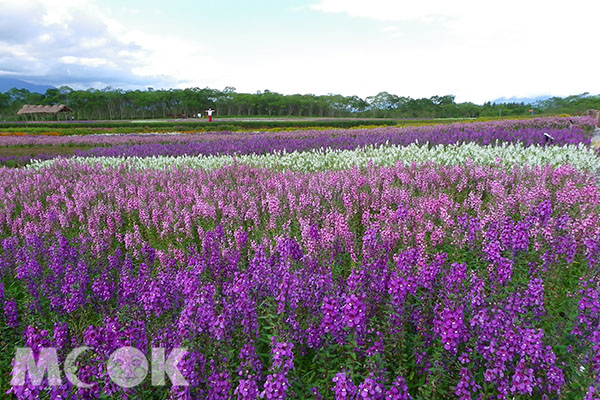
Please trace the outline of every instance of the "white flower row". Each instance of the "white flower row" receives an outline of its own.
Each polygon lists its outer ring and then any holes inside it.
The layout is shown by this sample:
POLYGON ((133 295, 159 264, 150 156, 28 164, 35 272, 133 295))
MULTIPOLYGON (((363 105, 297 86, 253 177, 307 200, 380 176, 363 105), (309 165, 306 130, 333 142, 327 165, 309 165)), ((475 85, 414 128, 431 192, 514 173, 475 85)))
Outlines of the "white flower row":
MULTIPOLYGON (((432 146, 415 144, 407 146, 373 146, 352 150, 343 150, 321 149, 303 152, 279 152, 261 155, 215 156, 158 156, 146 158, 134 157, 76 157, 69 160, 74 163, 112 167, 124 166, 135 169, 145 169, 192 168, 213 169, 236 163, 282 170, 305 171, 334 170, 365 166, 370 163, 386 166, 394 165, 399 161, 405 164, 431 162, 447 165, 458 165, 470 161, 477 164, 486 165, 500 163, 506 166, 523 165, 537 166, 544 165, 556 166, 570 164, 578 169, 595 172, 600 169, 600 159, 594 149, 583 145, 553 146, 532 146, 526 147, 521 144, 507 144, 492 146, 483 146, 470 143, 432 146)), ((33 161, 27 168, 39 169, 54 164, 55 160, 33 161)))

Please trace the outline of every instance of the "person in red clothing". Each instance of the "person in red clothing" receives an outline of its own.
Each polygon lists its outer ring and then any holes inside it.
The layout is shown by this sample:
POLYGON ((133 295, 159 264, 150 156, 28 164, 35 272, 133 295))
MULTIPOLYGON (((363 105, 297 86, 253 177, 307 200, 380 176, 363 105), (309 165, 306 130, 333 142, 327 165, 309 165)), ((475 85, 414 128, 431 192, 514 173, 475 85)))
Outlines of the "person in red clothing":
POLYGON ((211 122, 212 122, 212 115, 214 111, 214 110, 211 109, 213 108, 209 108, 206 112, 208 116, 208 121, 211 122))

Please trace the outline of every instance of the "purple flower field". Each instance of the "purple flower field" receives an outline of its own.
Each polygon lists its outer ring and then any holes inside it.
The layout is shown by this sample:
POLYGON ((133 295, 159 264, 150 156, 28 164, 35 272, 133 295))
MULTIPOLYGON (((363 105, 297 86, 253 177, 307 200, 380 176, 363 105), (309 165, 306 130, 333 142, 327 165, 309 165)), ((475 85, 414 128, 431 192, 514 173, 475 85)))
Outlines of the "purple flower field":
MULTIPOLYGON (((117 134, 84 135, 62 136, 29 135, 13 136, 0 136, 0 146, 49 145, 104 145, 108 146, 117 145, 138 144, 191 142, 199 140, 217 140, 223 138, 244 138, 258 135, 271 137, 290 138, 313 136, 321 133, 332 136, 343 135, 349 131, 355 134, 368 133, 373 129, 354 129, 350 130, 338 129, 331 130, 309 130, 270 132, 266 133, 254 132, 233 133, 229 132, 185 134, 117 134)), ((564 129, 580 131, 588 131, 593 130, 594 122, 590 117, 548 117, 519 120, 503 120, 484 122, 441 124, 425 126, 415 126, 399 128, 378 128, 379 132, 391 129, 395 132, 422 132, 426 135, 465 130, 474 133, 490 130, 498 131, 510 131, 526 129, 564 129)))
MULTIPOLYGON (((522 143, 526 145, 546 144, 544 133, 550 134, 555 139, 552 145, 577 144, 581 143, 589 145, 592 122, 589 117, 559 118, 553 117, 522 120, 509 120, 410 127, 395 127, 343 130, 319 130, 255 133, 159 134, 135 135, 137 134, 114 135, 62 136, 0 136, 0 148, 10 146, 48 145, 53 146, 84 146, 98 145, 94 148, 74 151, 73 155, 87 157, 105 156, 116 157, 149 157, 156 156, 262 154, 276 152, 304 151, 323 148, 346 150, 368 146, 385 144, 405 146, 416 142, 430 145, 463 143, 472 142, 483 145, 493 145, 497 143, 522 143)), ((23 164, 33 159, 49 159, 57 157, 70 157, 67 155, 40 154, 33 156, 0 156, 0 165, 13 161, 23 164)))
MULTIPOLYGON (((98 398, 243 399, 323 398, 332 399, 596 399, 600 390, 600 190, 593 174, 581 173, 571 166, 505 169, 495 166, 469 165, 450 167, 428 164, 316 172, 280 172, 238 165, 212 170, 132 170, 93 167, 60 162, 40 170, 0 168, 0 329, 5 350, 0 359, 1 389, 15 398, 90 399, 98 398), (108 379, 105 362, 116 349, 129 345, 149 355, 151 347, 186 348, 189 353, 177 364, 189 386, 152 386, 149 378, 136 387, 124 388, 108 379), (29 347, 37 357, 42 348, 57 347, 60 362, 76 346, 92 348, 77 359, 77 378, 93 386, 79 389, 63 378, 60 385, 9 384, 13 347, 29 347)), ((400 138, 408 134, 386 129, 356 132, 356 141, 377 137, 400 138)), ((589 140, 579 127, 553 132, 564 143, 589 140)), ((474 129, 471 139, 492 141, 507 131, 488 129, 489 135, 474 129)), ((536 127, 514 129, 512 140, 531 140, 536 127)), ((323 135, 330 140, 354 140, 347 136, 323 135)), ((423 127, 434 139, 437 127, 423 127)), ((306 147, 318 141, 308 134, 306 147)))
POLYGON ((77 156, 92 157, 141 157, 164 156, 203 155, 266 154, 264 153, 303 151, 315 149, 332 149, 349 150, 372 145, 381 145, 385 144, 405 146, 415 142, 433 145, 472 142, 484 145, 492 145, 496 143, 509 143, 520 142, 526 145, 545 144, 544 133, 550 134, 555 140, 554 144, 558 145, 583 143, 590 144, 590 139, 583 130, 576 130, 527 128, 511 131, 496 129, 489 129, 481 131, 473 131, 466 129, 443 131, 436 129, 406 131, 402 128, 378 128, 359 132, 347 131, 342 134, 336 133, 331 135, 327 132, 316 132, 315 136, 303 137, 270 137, 266 135, 251 136, 242 140, 237 138, 214 141, 179 143, 124 145, 108 147, 101 147, 75 152, 77 156))

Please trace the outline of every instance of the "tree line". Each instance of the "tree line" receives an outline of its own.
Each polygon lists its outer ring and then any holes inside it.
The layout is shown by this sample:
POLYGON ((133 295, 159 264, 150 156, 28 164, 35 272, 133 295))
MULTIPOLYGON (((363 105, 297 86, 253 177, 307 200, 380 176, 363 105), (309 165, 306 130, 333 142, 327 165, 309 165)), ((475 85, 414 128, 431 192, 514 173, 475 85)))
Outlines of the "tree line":
MULTIPOLYGON (((125 90, 108 87, 104 89, 75 90, 67 86, 49 89, 42 94, 14 88, 0 94, 0 120, 18 120, 26 117, 16 115, 23 104, 36 104, 45 105, 64 104, 73 110, 72 118, 79 120, 104 120, 195 117, 198 113, 212 107, 219 116, 322 117, 401 118, 459 118, 526 115, 532 113, 561 113, 578 114, 590 109, 600 109, 600 95, 593 96, 586 93, 563 98, 554 97, 531 104, 521 103, 495 103, 487 102, 481 105, 470 102, 457 103, 453 95, 437 96, 416 99, 383 92, 364 98, 356 96, 300 94, 286 95, 266 90, 255 93, 237 93, 235 88, 227 87, 223 90, 207 88, 197 88, 158 90, 125 90)), ((30 116, 26 118, 47 119, 56 118, 49 116, 30 116)))

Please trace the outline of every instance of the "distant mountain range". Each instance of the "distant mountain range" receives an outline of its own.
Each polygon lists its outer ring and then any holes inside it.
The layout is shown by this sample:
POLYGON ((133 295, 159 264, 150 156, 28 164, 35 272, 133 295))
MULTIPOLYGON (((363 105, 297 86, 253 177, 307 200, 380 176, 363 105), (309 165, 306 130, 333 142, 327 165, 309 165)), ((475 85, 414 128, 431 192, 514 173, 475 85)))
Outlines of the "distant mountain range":
POLYGON ((13 88, 22 89, 26 89, 30 92, 39 93, 44 94, 48 88, 49 89, 55 88, 53 86, 45 85, 40 85, 31 83, 21 80, 12 78, 0 77, 0 92, 5 92, 13 88))
POLYGON ((497 104, 513 103, 517 103, 532 104, 538 101, 540 101, 548 99, 553 96, 547 95, 540 95, 542 96, 532 97, 513 97, 507 98, 503 97, 493 100, 492 103, 497 104))

